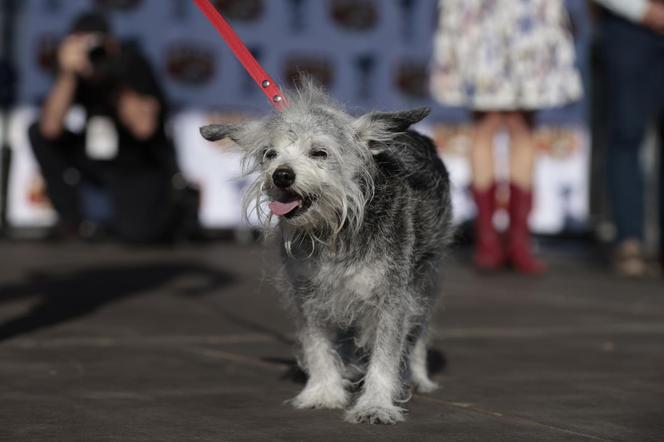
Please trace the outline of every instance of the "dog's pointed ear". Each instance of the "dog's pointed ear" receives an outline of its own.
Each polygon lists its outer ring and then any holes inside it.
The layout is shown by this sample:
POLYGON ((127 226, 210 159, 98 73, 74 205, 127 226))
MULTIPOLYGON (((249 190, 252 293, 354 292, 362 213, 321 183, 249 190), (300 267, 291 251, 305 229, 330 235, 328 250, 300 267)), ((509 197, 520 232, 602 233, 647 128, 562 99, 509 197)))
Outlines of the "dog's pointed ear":
POLYGON ((210 124, 200 128, 200 133, 202 137, 209 141, 217 141, 225 138, 229 138, 236 142, 238 140, 234 136, 237 130, 237 126, 230 124, 210 124))
POLYGON ((423 107, 419 108, 397 112, 372 112, 366 115, 370 120, 372 122, 379 122, 384 128, 393 132, 402 132, 407 130, 412 125, 424 119, 429 115, 431 110, 430 107, 423 107))
POLYGON ((355 122, 356 134, 358 138, 366 143, 374 155, 380 153, 387 142, 391 140, 399 133, 404 132, 412 125, 422 120, 430 114, 430 107, 423 107, 410 110, 395 112, 370 112, 358 118, 355 122))

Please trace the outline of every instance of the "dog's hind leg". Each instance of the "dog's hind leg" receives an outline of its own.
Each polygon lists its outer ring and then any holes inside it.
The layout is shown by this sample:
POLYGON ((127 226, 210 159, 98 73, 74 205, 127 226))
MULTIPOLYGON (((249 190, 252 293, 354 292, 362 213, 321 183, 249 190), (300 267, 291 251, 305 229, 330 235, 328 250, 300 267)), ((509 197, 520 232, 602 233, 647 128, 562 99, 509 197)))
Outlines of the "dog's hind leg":
POLYGON ((434 382, 429 378, 427 370, 427 358, 426 337, 426 333, 420 333, 410 354, 409 359, 409 365, 412 382, 417 391, 421 393, 429 393, 434 391, 438 388, 438 384, 434 382))
POLYGON ((413 280, 413 291, 419 294, 424 303, 427 307, 415 326, 411 332, 411 344, 413 346, 408 356, 408 366, 410 374, 410 379, 417 392, 422 393, 430 393, 434 391, 438 388, 438 384, 432 381, 428 376, 427 357, 427 344, 429 333, 429 325, 435 301, 437 296, 440 291, 440 277, 438 272, 441 267, 440 262, 440 255, 433 255, 418 266, 421 270, 416 273, 422 276, 413 280))
POLYGON ((348 422, 355 423, 371 423, 394 424, 404 420, 404 409, 394 405, 394 399, 399 396, 401 390, 400 365, 406 340, 407 328, 405 315, 392 310, 380 312, 375 332, 375 336, 368 368, 364 381, 363 391, 353 408, 347 412, 345 417, 348 422))
POLYGON ((300 331, 299 335, 302 346, 304 368, 309 377, 305 387, 297 396, 290 401, 295 408, 344 408, 349 400, 349 394, 345 389, 341 371, 342 361, 334 348, 332 340, 334 336, 332 331, 308 321, 300 331))

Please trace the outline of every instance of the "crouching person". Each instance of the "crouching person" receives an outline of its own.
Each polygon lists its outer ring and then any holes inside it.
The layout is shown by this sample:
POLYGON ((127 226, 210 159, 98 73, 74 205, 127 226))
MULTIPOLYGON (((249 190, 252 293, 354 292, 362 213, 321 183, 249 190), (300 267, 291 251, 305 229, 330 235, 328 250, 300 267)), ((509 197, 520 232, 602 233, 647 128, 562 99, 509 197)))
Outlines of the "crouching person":
POLYGON ((125 240, 137 242, 167 241, 191 235, 197 228, 198 192, 186 183, 179 171, 173 144, 166 134, 165 123, 167 108, 165 98, 148 62, 135 45, 123 44, 114 38, 104 17, 96 14, 84 14, 74 21, 71 31, 58 48, 58 64, 55 82, 46 99, 38 121, 29 129, 29 139, 47 186, 48 195, 59 216, 59 230, 68 234, 77 234, 96 225, 102 225, 112 233, 125 240), (65 118, 73 105, 80 105, 85 113, 85 126, 78 134, 65 128, 65 118))

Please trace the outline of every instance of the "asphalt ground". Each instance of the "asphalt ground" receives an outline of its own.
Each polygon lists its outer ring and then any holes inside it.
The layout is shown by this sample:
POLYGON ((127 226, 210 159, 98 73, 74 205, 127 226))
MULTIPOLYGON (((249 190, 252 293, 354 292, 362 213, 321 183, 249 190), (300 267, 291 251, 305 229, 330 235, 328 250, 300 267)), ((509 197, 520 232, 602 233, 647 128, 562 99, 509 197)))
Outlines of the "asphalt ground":
POLYGON ((430 395, 413 395, 406 422, 394 426, 354 425, 343 422, 341 410, 296 410, 282 403, 300 391, 303 379, 293 360, 293 323, 279 302, 274 276, 279 264, 273 249, 260 243, 245 246, 224 242, 174 248, 137 248, 114 244, 0 242, 0 440, 5 441, 364 441, 554 441, 591 440, 664 441, 664 280, 634 281, 613 277, 584 255, 551 255, 551 272, 542 278, 527 278, 509 272, 481 277, 470 268, 463 252, 452 254, 445 264, 440 306, 436 313, 430 363, 441 389, 430 395))

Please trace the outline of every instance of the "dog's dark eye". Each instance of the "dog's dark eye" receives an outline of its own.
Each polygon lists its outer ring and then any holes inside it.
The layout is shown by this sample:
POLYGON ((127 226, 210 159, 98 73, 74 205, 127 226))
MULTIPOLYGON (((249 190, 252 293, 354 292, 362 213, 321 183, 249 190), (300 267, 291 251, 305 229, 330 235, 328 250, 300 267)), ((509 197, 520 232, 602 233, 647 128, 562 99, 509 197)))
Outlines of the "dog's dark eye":
POLYGON ((312 149, 310 153, 310 156, 313 158, 323 159, 327 158, 328 155, 326 151, 322 149, 312 149))
POLYGON ((276 158, 277 154, 277 152, 273 149, 266 148, 263 155, 265 159, 270 160, 276 158))

